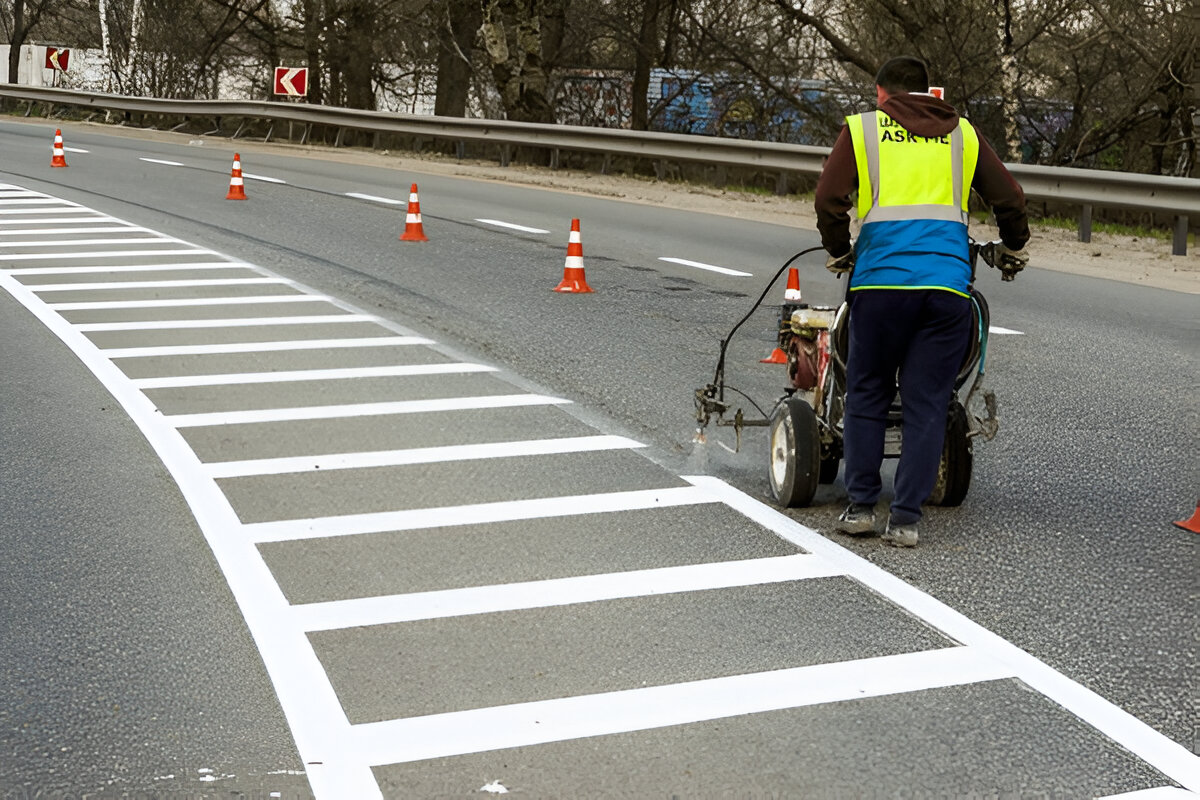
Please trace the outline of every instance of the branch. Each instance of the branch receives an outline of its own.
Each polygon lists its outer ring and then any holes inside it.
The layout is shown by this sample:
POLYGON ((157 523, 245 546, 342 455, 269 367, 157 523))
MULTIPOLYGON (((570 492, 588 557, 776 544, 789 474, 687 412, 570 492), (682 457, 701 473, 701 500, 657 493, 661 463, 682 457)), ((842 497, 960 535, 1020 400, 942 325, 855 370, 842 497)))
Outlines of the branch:
POLYGON ((775 5, 787 16, 793 21, 814 28, 821 37, 846 61, 858 67, 872 77, 878 72, 879 63, 854 48, 834 31, 822 20, 806 12, 801 7, 795 7, 787 0, 771 0, 775 5))

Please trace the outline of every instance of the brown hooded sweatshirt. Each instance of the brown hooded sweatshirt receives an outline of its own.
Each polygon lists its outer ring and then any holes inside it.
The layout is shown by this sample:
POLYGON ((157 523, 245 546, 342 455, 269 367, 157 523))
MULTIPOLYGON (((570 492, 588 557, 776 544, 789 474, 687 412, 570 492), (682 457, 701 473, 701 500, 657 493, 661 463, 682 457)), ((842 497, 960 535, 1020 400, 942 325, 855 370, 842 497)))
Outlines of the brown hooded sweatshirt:
MULTIPOLYGON (((858 188, 858 175, 852 141, 847 127, 844 125, 821 173, 816 190, 815 203, 818 227, 824 248, 833 256, 843 255, 851 249, 849 210, 853 207, 850 195, 858 188)), ((1029 239, 1024 193, 985 138, 979 133, 979 155, 971 186, 992 209, 1004 244, 1012 250, 1020 250, 1029 239)), ((958 125, 959 115, 953 107, 931 95, 899 93, 888 98, 879 108, 912 134, 924 137, 936 137, 948 134, 958 125)))

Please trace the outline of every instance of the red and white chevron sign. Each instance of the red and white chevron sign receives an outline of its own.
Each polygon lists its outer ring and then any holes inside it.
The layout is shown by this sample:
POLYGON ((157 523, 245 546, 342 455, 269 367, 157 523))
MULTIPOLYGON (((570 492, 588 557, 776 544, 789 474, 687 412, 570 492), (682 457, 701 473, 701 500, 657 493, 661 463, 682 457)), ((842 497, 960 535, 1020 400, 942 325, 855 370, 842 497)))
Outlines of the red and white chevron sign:
POLYGON ((303 96, 307 95, 307 68, 276 67, 274 73, 274 95, 303 96))
POLYGON ((67 72, 69 62, 70 50, 56 47, 46 47, 45 69, 49 69, 67 72))

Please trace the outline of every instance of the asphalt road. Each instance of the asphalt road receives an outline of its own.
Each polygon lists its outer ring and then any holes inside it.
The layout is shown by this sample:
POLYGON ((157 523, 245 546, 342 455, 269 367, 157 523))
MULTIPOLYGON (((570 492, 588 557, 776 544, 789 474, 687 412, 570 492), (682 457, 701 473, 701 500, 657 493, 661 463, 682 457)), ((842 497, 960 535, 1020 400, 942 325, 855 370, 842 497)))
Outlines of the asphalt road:
MULTIPOLYGON (((49 125, 0 123, 7 182, 83 205, 295 280, 341 305, 379 318, 248 329, 103 330, 83 334, 104 349, 257 341, 422 335, 435 345, 188 355, 173 351, 114 358, 128 378, 479 363, 500 371, 272 383, 145 387, 143 396, 165 417, 469 396, 490 399, 476 410, 178 426, 199 463, 234 462, 215 483, 290 605, 814 554, 814 542, 786 540, 723 504, 487 522, 487 532, 447 515, 433 528, 396 516, 324 536, 300 535, 294 521, 335 519, 594 493, 687 490, 679 475, 710 474, 767 503, 764 433, 750 429, 739 453, 692 443, 692 390, 711 378, 717 343, 789 255, 817 243, 811 232, 496 183, 392 171, 274 153, 242 154, 248 178, 246 203, 223 201, 234 144, 162 144, 66 127, 69 169, 49 169, 49 125), (599 436, 635 439, 524 459, 375 464, 324 472, 250 474, 249 460, 599 436), (556 295, 570 218, 581 218, 590 295, 556 295), (427 244, 398 243, 409 182, 419 181, 427 244), (499 407, 496 399, 527 394, 571 403, 499 407), (753 274, 747 278, 659 260, 666 256, 753 274), (347 191, 390 199, 401 205, 347 197, 347 191)), ((0 294, 4 357, 0 530, 10 566, 3 586, 5 679, 0 687, 0 789, 304 792, 309 771, 288 733, 304 739, 287 698, 253 613, 247 631, 221 553, 129 416, 54 335, 6 294, 0 294)), ((976 479, 962 508, 930 510, 915 552, 829 534, 827 538, 942 602, 1196 753, 1196 538, 1168 525, 1190 511, 1197 489, 1197 297, 1038 270, 1037 254, 1014 285, 981 275, 995 325, 1021 333, 993 336, 987 379, 1001 401, 1001 435, 976 447, 976 479)), ((383 796, 459 796, 496 781, 536 796, 973 794, 1027 793, 1093 796, 1170 785, 1172 781, 1016 679, 941 686, 855 701, 804 705, 559 741, 440 753, 373 770, 383 796)), ((345 721, 358 730, 399 719, 915 653, 947 645, 947 638, 857 583, 831 577, 460 616, 305 629, 345 721)), ((766 409, 779 393, 781 367, 756 363, 772 349, 773 308, 756 313, 729 351, 729 380, 766 409)), ((61 290, 38 295, 59 302, 292 293, 279 286, 61 290)), ((72 326, 231 316, 227 307, 63 310, 72 326)), ((789 518, 825 532, 846 499, 839 481, 789 518)), ((842 289, 811 255, 798 263, 807 299, 835 303, 842 289)), ((308 303, 262 303, 237 316, 313 315, 308 303)), ((87 281, 201 278, 199 269, 88 277, 87 281)), ((191 256, 127 257, 127 264, 213 260, 191 256)), ((82 282, 77 273, 37 276, 36 285, 82 282)), ((67 268, 114 261, 61 258, 44 263, 67 268)))

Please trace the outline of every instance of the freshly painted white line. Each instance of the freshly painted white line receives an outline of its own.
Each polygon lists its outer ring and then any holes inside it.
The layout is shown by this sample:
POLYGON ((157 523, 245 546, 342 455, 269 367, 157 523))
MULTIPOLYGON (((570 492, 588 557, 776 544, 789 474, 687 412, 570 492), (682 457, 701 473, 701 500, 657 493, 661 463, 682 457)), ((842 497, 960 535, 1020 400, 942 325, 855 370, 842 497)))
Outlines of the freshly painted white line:
POLYGON ((247 342, 198 345, 176 345, 104 349, 100 352, 111 359, 195 355, 226 354, 240 353, 368 347, 386 347, 431 344, 431 339, 391 335, 384 337, 370 337, 339 339, 247 342))
POLYGON ((183 163, 164 159, 160 159, 145 157, 140 157, 138 159, 146 162, 170 166, 175 166, 180 167, 185 166, 183 163))
MULTIPOLYGON (((60 224, 91 224, 97 222, 122 222, 112 217, 96 213, 88 215, 83 214, 75 217, 54 217, 38 219, 31 219, 24 217, 12 219, 0 219, 0 225, 60 224)), ((0 216, 5 216, 18 212, 0 210, 0 216)), ((77 213, 82 209, 63 209, 64 212, 77 213)), ((86 208, 81 211, 88 211, 86 208)))
POLYGON ((1063 675, 1006 640, 917 588, 718 479, 707 476, 683 476, 686 481, 708 489, 726 504, 809 552, 826 557, 842 568, 846 574, 961 643, 1012 670, 1012 674, 1189 790, 1200 791, 1200 758, 1104 698, 1063 675))
POLYGON ((968 647, 952 647, 943 649, 739 675, 680 683, 354 725, 347 746, 373 766, 408 762, 686 724, 778 710, 906 693, 1011 678, 1011 670, 968 647))
POLYGON ((243 173, 243 178, 278 184, 286 184, 285 180, 249 173, 243 173))
POLYGON ((57 240, 51 241, 8 241, 0 240, 0 247, 34 247, 91 245, 102 244, 124 244, 173 242, 177 239, 158 236, 145 236, 143 237, 98 238, 57 240))
POLYGON ((322 800, 352 796, 358 800, 383 800, 371 770, 345 744, 350 728, 339 700, 307 637, 289 622, 290 606, 256 547, 240 533, 240 521, 217 485, 201 473, 198 460, 180 434, 164 421, 151 402, 79 332, 10 276, 0 273, 0 286, 30 310, 80 358, 136 423, 174 479, 206 539, 240 609, 269 674, 315 797, 322 800))
POLYGON ((332 314, 315 316, 282 316, 258 318, 204 319, 180 320, 156 320, 121 322, 87 323, 76 325, 77 329, 86 332, 111 331, 186 329, 271 326, 280 325, 305 325, 347 322, 371 322, 377 318, 364 314, 332 314))
POLYGON ((393 205, 406 205, 408 200, 400 200, 354 192, 348 192, 344 194, 349 197, 370 201, 383 203, 393 205))
POLYGON ((72 302, 48 304, 49 308, 56 311, 79 310, 91 310, 199 306, 305 302, 320 303, 329 303, 329 298, 300 293, 243 297, 193 298, 141 300, 131 300, 72 302))
POLYGON ((168 416, 164 418, 176 427, 195 427, 285 421, 344 418, 349 417, 417 413, 544 405, 567 404, 568 400, 535 394, 520 394, 426 400, 398 401, 225 412, 213 412, 168 416))
POLYGON ((88 214, 98 218, 112 218, 95 210, 62 201, 57 201, 61 207, 49 208, 0 208, 0 216, 15 215, 53 214, 88 214))
POLYGON ((440 363, 434 364, 391 365, 374 367, 319 369, 291 371, 184 376, 138 379, 133 381, 134 385, 144 390, 160 388, 291 382, 317 380, 328 380, 444 374, 458 374, 492 372, 497 368, 478 364, 464 363, 440 363))
POLYGON ((732 276, 743 277, 754 277, 751 273, 745 272, 724 267, 716 266, 688 260, 670 257, 661 257, 657 260, 682 265, 732 276))
POLYGON ((498 220, 477 218, 475 221, 495 226, 517 230, 523 232, 539 234, 547 234, 551 232, 544 229, 529 227, 512 223, 505 222, 498 220))
POLYGON ((163 264, 108 265, 28 268, 20 268, 3 270, 12 275, 38 275, 116 273, 226 269, 248 269, 258 272, 262 271, 246 262, 226 261, 213 261, 211 262, 175 262, 163 264))
POLYGON ((44 195, 30 197, 8 198, 0 198, 0 206, 42 205, 46 205, 65 206, 69 205, 64 201, 44 195))
POLYGON ((515 583, 343 600, 294 606, 297 624, 309 632, 538 608, 620 599, 832 577, 841 575, 828 561, 808 554, 793 555, 699 564, 515 583))
POLYGON ((204 466, 206 471, 213 479, 307 472, 440 463, 456 461, 491 459, 640 448, 646 445, 620 436, 598 435, 592 436, 391 450, 330 454, 209 463, 204 466))
POLYGON ((191 248, 187 249, 129 250, 105 251, 41 253, 42 254, 0 254, 0 260, 13 260, 17 261, 47 259, 57 259, 68 260, 86 258, 100 258, 161 255, 215 255, 212 251, 202 248, 191 248))
MULTIPOLYGON (((128 232, 137 231, 149 231, 149 229, 140 226, 128 225, 111 225, 104 227, 77 227, 55 228, 33 228, 10 230, 0 230, 0 236, 31 235, 55 235, 67 233, 128 232)), ((178 241, 172 238, 166 240, 178 241)))
POLYGON ((79 153, 85 154, 90 152, 85 149, 75 147, 64 146, 64 152, 79 153))
POLYGON ((43 193, 23 189, 10 189, 0 188, 0 198, 33 197, 49 197, 43 193))
POLYGON ((242 526, 242 533, 255 543, 278 542, 382 532, 392 532, 431 528, 637 510, 718 502, 712 493, 689 486, 680 487, 485 503, 461 506, 378 512, 330 517, 250 523, 242 526))
POLYGON ((271 277, 247 278, 127 281, 84 283, 45 284, 26 286, 32 291, 40 293, 66 291, 83 291, 119 289, 164 288, 181 288, 240 285, 288 285, 294 283, 288 279, 271 277))
POLYGON ((1023 335, 1023 332, 1005 328, 1000 326, 990 325, 989 330, 990 333, 1002 335, 1023 335))
POLYGON ((44 241, 8 241, 0 240, 0 247, 8 248, 25 247, 73 246, 107 244, 155 244, 178 241, 172 238, 166 238, 159 236, 145 236, 143 237, 96 238, 44 241))

